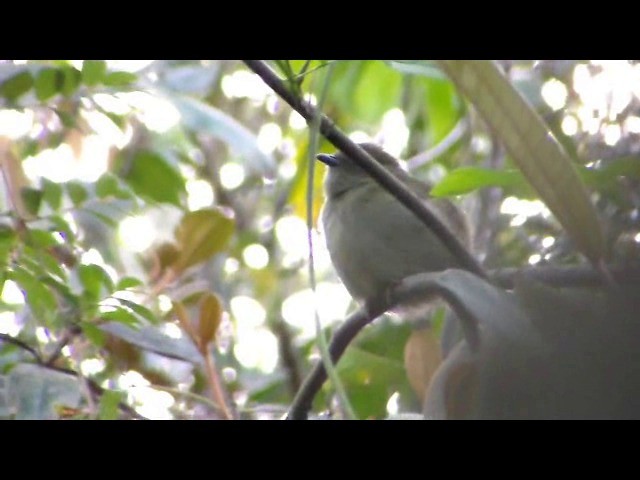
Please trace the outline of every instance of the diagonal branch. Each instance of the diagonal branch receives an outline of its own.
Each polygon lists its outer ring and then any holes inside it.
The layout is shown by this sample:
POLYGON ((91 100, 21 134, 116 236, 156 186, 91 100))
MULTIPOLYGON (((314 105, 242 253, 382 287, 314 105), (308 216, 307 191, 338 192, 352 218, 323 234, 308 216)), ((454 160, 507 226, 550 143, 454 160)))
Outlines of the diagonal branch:
MULTIPOLYGON (((0 342, 5 342, 15 345, 31 354, 35 359, 37 365, 44 368, 80 378, 79 372, 71 369, 61 367, 57 367, 49 363, 44 361, 40 354, 33 348, 22 341, 15 338, 7 334, 0 333, 0 342)), ((118 406, 121 410, 129 415, 133 418, 146 420, 146 417, 139 414, 130 406, 123 402, 119 402, 118 406)), ((87 386, 92 393, 98 395, 102 395, 106 390, 89 378, 86 378, 87 386)))
POLYGON ((440 240, 453 254, 463 268, 485 279, 487 278, 486 274, 483 269, 473 256, 435 215, 425 207, 422 200, 399 181, 362 149, 337 128, 329 118, 319 112, 310 104, 288 89, 284 82, 263 62, 258 60, 244 60, 245 64, 260 77, 266 84, 295 110, 306 119, 308 125, 319 118, 320 131, 334 146, 342 151, 369 174, 379 184, 419 218, 440 240))

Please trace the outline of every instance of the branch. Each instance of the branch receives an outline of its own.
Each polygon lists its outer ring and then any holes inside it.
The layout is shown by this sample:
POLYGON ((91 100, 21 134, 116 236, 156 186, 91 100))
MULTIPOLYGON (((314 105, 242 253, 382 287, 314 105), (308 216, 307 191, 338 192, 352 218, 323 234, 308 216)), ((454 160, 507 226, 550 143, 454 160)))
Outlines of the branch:
POLYGON ((0 333, 0 340, 17 346, 22 349, 30 353, 35 359, 38 364, 42 364, 43 362, 42 358, 38 351, 32 347, 21 341, 7 334, 0 333))
POLYGON ((442 155, 454 145, 468 132, 469 128, 467 120, 463 117, 447 135, 443 140, 431 148, 406 160, 408 170, 412 171, 436 159, 442 155))
POLYGON ((405 186, 361 148, 353 142, 324 115, 320 113, 310 104, 297 96, 287 88, 285 84, 264 62, 255 60, 244 60, 245 64, 261 78, 276 93, 311 124, 315 120, 319 119, 320 131, 325 138, 348 156, 386 190, 411 211, 426 225, 452 253, 460 263, 461 267, 474 273, 482 278, 487 278, 486 274, 481 266, 471 254, 435 215, 424 205, 422 200, 405 186))
MULTIPOLYGON (((2 341, 15 345, 28 352, 35 358, 36 362, 40 367, 77 377, 81 375, 75 370, 54 366, 44 362, 44 361, 37 351, 25 343, 9 335, 0 332, 0 341, 2 341)), ((119 402, 119 408, 124 412, 130 415, 134 418, 145 420, 147 418, 139 414, 131 407, 123 402, 119 402)), ((105 390, 95 382, 89 378, 85 378, 88 388, 95 394, 102 395, 105 390)))
MULTIPOLYGON (((385 311, 375 311, 368 314, 364 309, 360 309, 348 317, 335 333, 329 345, 329 352, 334 365, 339 361, 346 348, 360 331, 368 324, 385 311)), ((305 380, 293 401, 286 418, 290 420, 305 420, 312 404, 313 400, 327 378, 327 374, 323 362, 320 358, 315 365, 311 373, 305 380)))
MULTIPOLYGON (((602 273, 596 270, 591 265, 565 267, 561 266, 540 266, 521 268, 506 268, 489 271, 489 276, 497 285, 508 289, 514 287, 514 281, 517 276, 525 276, 550 285, 560 287, 599 287, 608 285, 603 278, 602 273)), ((640 284, 640 264, 615 264, 605 266, 617 284, 640 284)))

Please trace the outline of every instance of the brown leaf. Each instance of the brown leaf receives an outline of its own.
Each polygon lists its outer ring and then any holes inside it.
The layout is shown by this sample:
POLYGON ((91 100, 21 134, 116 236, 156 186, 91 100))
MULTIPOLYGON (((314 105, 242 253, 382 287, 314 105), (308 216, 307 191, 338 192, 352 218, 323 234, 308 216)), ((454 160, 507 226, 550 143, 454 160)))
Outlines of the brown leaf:
POLYGON ((199 332, 199 347, 202 353, 205 354, 208 344, 214 340, 218 328, 221 322, 222 314, 222 308, 220 300, 215 294, 207 293, 202 299, 200 305, 199 332))
POLYGON ((409 382, 422 403, 425 397, 426 392, 432 377, 441 363, 441 351, 439 341, 432 329, 423 329, 421 330, 415 330, 410 336, 405 346, 405 354, 404 356, 405 366, 409 382))
POLYGON ((173 266, 174 270, 179 273, 196 264, 206 260, 223 250, 229 241, 234 229, 234 220, 217 209, 204 209, 190 212, 185 215, 174 233, 179 246, 179 254, 173 266))

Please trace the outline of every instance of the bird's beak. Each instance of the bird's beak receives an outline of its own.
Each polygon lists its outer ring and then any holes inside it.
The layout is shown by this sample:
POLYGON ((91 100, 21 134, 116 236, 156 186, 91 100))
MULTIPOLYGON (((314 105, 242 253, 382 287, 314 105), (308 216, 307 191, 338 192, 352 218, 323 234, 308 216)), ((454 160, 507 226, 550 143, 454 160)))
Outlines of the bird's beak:
POLYGON ((334 167, 339 165, 338 159, 337 159, 335 155, 327 154, 318 154, 317 156, 316 154, 316 159, 331 167, 334 167))

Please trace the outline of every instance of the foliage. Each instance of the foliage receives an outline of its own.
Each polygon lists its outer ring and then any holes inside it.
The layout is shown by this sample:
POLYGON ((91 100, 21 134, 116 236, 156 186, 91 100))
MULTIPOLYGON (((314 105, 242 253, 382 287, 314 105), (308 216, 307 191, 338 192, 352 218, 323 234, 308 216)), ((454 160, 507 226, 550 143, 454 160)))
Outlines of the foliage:
MULTIPOLYGON (((5 418, 281 418, 317 356, 313 327, 315 307, 327 334, 354 308, 332 270, 319 231, 312 232, 318 301, 310 291, 306 224, 307 188, 312 188, 312 217, 316 223, 323 199, 321 184, 325 166, 316 166, 313 185, 308 185, 309 127, 259 79, 239 61, 155 61, 143 64, 89 60, 0 62, 0 164, 2 168, 0 223, 0 417, 5 418)), ((606 257, 621 264, 639 258, 638 90, 603 94, 598 118, 589 117, 586 84, 602 81, 615 67, 637 77, 640 64, 544 61, 501 62, 489 73, 477 64, 462 71, 463 61, 271 61, 295 92, 320 98, 329 65, 333 66, 322 111, 354 139, 375 138, 392 154, 409 160, 413 175, 435 184, 433 195, 450 197, 468 212, 474 228, 475 252, 487 268, 538 265, 576 265, 606 257), (566 94, 561 106, 553 110, 543 98, 553 89, 566 94), (499 95, 487 97, 493 83, 474 82, 470 74, 500 82, 499 95), (532 122, 526 131, 517 129, 524 116, 532 122), (551 147, 544 141, 550 130, 558 141, 551 147)), ((420 412, 424 386, 440 357, 435 338, 443 309, 436 309, 429 330, 386 315, 365 330, 337 365, 337 372, 358 418, 386 418, 391 412, 420 412)), ((314 402, 314 410, 342 416, 328 383, 314 402)), ((484 298, 467 300, 480 310, 500 307, 484 298)), ((320 151, 334 151, 330 144, 321 140, 320 151)))

